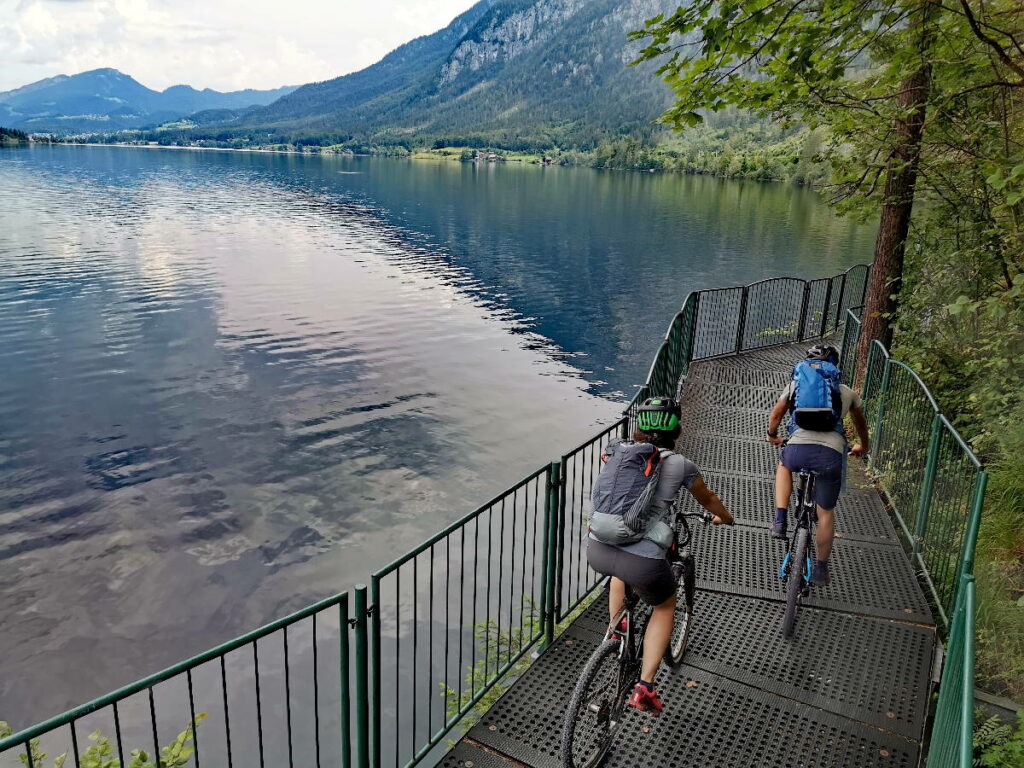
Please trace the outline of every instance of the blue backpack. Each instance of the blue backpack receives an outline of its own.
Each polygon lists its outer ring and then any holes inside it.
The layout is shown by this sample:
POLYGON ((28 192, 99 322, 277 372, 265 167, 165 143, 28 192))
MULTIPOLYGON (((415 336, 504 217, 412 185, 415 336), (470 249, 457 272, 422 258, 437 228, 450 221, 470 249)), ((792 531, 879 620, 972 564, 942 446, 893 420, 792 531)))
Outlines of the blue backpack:
POLYGON ((842 401, 840 385, 840 371, 833 363, 819 360, 806 360, 797 363, 793 370, 792 378, 794 385, 794 392, 791 404, 792 419, 790 427, 791 432, 798 428, 820 432, 835 431, 844 432, 842 420, 842 401))

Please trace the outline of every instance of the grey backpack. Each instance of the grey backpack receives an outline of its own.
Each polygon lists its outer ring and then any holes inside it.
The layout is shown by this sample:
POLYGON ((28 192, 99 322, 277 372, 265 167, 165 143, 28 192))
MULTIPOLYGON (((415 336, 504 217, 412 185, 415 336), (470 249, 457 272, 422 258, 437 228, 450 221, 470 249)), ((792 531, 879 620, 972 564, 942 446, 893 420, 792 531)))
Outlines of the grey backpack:
POLYGON ((593 512, 589 521, 590 531, 598 540, 608 544, 618 545, 638 542, 648 536, 654 509, 654 495, 660 478, 661 462, 671 451, 659 449, 652 444, 625 440, 616 440, 608 444, 602 457, 605 463, 592 489, 593 512))

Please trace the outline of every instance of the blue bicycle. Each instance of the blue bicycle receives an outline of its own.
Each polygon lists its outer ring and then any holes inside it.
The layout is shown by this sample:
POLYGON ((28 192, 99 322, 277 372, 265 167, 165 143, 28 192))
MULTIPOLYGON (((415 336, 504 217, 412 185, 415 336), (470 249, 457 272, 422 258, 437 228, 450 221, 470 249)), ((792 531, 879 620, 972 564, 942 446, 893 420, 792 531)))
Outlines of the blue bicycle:
POLYGON ((779 570, 779 576, 786 585, 786 605, 781 627, 782 636, 789 638, 793 635, 800 601, 809 594, 814 558, 812 528, 817 519, 814 498, 814 488, 816 473, 808 470, 800 470, 796 496, 797 505, 796 514, 796 526, 790 541, 788 550, 779 570))

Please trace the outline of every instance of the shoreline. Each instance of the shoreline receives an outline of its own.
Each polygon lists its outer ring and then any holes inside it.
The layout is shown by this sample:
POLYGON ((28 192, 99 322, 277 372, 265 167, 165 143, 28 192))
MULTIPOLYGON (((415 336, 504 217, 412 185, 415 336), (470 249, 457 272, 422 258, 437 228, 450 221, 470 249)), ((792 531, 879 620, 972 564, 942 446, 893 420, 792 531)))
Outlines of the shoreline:
MULTIPOLYGON (((51 146, 112 147, 130 149, 164 150, 293 155, 313 158, 336 157, 372 157, 414 161, 451 162, 479 165, 498 165, 512 163, 526 166, 549 167, 582 168, 599 171, 710 177, 725 181, 768 183, 800 187, 819 192, 816 185, 776 178, 752 178, 664 168, 621 168, 575 164, 537 162, 516 157, 507 157, 494 161, 464 161, 455 153, 428 154, 434 150, 418 150, 405 155, 378 153, 339 152, 331 151, 307 152, 294 150, 238 147, 207 147, 172 145, 56 141, 52 142, 30 142, 29 146, 36 144, 51 146)), ((461 152, 464 148, 457 148, 461 152)))

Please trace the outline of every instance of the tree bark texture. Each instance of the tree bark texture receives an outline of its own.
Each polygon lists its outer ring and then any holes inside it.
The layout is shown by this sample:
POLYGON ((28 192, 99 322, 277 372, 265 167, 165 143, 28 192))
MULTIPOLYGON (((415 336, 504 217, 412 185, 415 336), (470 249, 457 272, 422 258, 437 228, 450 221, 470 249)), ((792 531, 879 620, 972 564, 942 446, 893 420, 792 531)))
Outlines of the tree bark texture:
POLYGON ((926 63, 901 82, 898 100, 900 112, 893 125, 896 141, 887 164, 884 196, 870 277, 862 317, 862 326, 858 345, 856 383, 862 384, 866 369, 871 342, 877 339, 888 346, 891 342, 891 321, 897 307, 896 297, 901 287, 906 242, 912 213, 926 108, 931 78, 931 65, 926 63))

